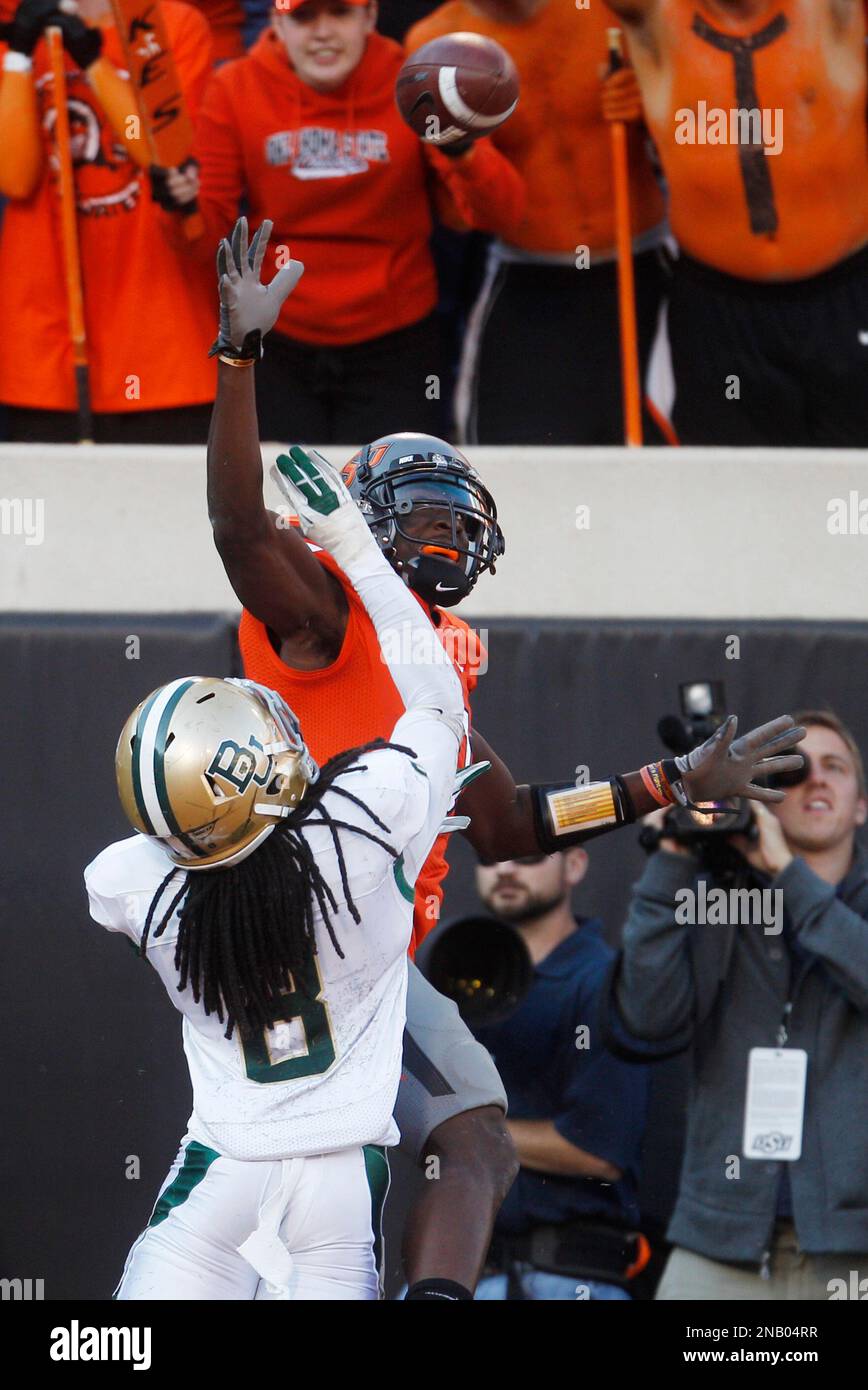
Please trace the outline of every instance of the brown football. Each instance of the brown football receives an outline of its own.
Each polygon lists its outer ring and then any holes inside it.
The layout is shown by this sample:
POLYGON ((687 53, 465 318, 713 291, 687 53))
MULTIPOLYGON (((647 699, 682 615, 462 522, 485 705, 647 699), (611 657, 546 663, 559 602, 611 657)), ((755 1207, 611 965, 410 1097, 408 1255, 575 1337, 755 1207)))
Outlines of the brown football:
POLYGON ((395 96, 403 118, 416 134, 434 144, 448 145, 466 137, 490 133, 507 119, 517 104, 519 92, 518 75, 511 56, 494 40, 473 33, 457 32, 430 41, 408 57, 397 78, 395 96))

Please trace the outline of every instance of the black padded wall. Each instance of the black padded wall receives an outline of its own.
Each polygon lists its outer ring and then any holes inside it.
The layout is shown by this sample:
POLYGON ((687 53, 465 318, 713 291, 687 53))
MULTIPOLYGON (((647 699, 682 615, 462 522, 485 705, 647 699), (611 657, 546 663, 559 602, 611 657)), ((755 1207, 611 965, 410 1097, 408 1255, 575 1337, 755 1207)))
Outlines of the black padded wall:
POLYGON ((136 703, 155 687, 182 673, 230 673, 235 657, 233 632, 225 617, 156 619, 4 620, 0 626, 0 703, 8 794, 4 801, 0 920, 2 924, 2 1187, 4 1198, 0 1259, 3 1277, 44 1278, 46 1299, 109 1298, 130 1245, 145 1221, 176 1149, 190 1108, 190 1090, 180 1039, 180 1022, 157 977, 123 938, 111 935, 89 921, 82 869, 105 845, 127 833, 114 786, 113 752, 124 721, 136 703), (128 1157, 138 1157, 140 1177, 127 1178, 128 1157))
MULTIPOLYGON (((1 902, 3 1077, 0 1087, 0 1169, 4 1199, 0 1277, 44 1279, 46 1299, 106 1299, 119 1277, 125 1253, 144 1223, 183 1132, 190 1100, 178 1018, 158 981, 124 941, 105 933, 88 919, 81 874, 90 857, 126 831, 114 790, 113 753, 120 727, 135 703, 159 683, 181 674, 231 674, 237 670, 233 623, 228 617, 67 618, 17 616, 0 619, 0 700, 4 777, 1 902)), ((489 631, 491 662, 474 698, 477 725, 522 781, 570 777, 582 762, 595 778, 636 767, 659 752, 655 728, 659 715, 677 709, 677 683, 689 679, 725 678, 730 705, 748 724, 802 704, 829 704, 842 715, 868 749, 867 625, 636 623, 480 621, 489 631), (726 660, 725 638, 740 636, 739 660, 726 660)), ((653 1221, 665 1220, 676 1184, 684 1091, 677 1072, 661 1073, 646 1149, 645 1208, 653 1221)), ((580 911, 601 915, 614 942, 642 859, 631 828, 591 844, 591 871, 576 900, 580 911)), ((473 908, 472 857, 461 843, 455 845, 445 908, 451 917, 473 908)), ((408 1179, 399 1170, 388 1229, 397 1235, 408 1179)), ((397 1241, 393 1238, 389 1269, 397 1274, 397 1241)))

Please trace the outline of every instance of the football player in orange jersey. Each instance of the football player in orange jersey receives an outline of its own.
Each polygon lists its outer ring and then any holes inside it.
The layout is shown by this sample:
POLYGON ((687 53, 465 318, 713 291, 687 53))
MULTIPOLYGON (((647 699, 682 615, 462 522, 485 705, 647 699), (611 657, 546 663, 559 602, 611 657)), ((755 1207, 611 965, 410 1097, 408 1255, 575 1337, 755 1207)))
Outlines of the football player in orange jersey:
MULTIPOLYGON (((368 729, 375 738, 395 710, 396 691, 369 621, 356 610, 350 583, 330 558, 310 548, 296 529, 264 506, 253 370, 282 303, 304 269, 290 261, 266 287, 259 277, 271 223, 263 223, 249 248, 245 218, 218 253, 221 297, 218 386, 208 450, 208 505, 215 541, 235 592, 247 611, 242 628, 246 675, 259 674, 290 702, 300 720, 322 731, 339 741, 342 731, 368 729)), ((428 1182, 405 1227, 404 1260, 410 1299, 471 1299, 488 1247, 495 1214, 517 1171, 504 1123, 505 1095, 492 1061, 462 1023, 455 1008, 410 968, 403 1076, 395 1114, 404 1146, 417 1157, 439 1159, 439 1180, 428 1182)), ((651 763, 641 770, 587 785, 516 786, 508 769, 474 729, 472 759, 491 766, 460 793, 458 823, 481 858, 492 861, 553 852, 633 820, 658 805, 718 800, 739 795, 770 802, 783 795, 753 783, 754 776, 801 765, 798 756, 776 756, 805 735, 787 715, 735 740, 735 719, 729 718, 708 742, 684 757, 651 763)), ((469 464, 444 440, 400 435, 362 449, 345 474, 382 549, 426 609, 441 637, 467 627, 446 612, 504 552, 493 501, 469 464)), ((427 863, 417 882, 416 940, 436 922, 426 898, 438 899, 445 863, 431 875, 427 863)), ((311 744, 314 758, 326 758, 328 744, 311 744)), ((459 669, 467 696, 473 681, 459 669)), ((294 460, 304 466, 304 450, 294 449, 294 460)))
POLYGON ((864 0, 607 0, 624 21, 645 112, 669 189, 671 227, 680 247, 669 304, 669 328, 676 392, 673 421, 683 443, 860 447, 868 443, 868 394, 862 389, 868 362, 868 163, 866 29, 864 0))

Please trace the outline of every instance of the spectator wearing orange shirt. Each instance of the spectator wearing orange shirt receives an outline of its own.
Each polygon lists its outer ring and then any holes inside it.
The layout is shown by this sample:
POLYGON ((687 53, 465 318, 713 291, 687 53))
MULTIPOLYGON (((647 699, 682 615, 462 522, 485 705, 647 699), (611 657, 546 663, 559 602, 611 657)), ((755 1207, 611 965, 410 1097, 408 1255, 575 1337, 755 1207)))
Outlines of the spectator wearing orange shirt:
POLYGON ((439 432, 443 371, 435 269, 428 244, 435 205, 451 221, 492 231, 512 229, 522 217, 524 184, 507 159, 484 138, 456 157, 419 140, 400 118, 394 99, 395 80, 405 58, 399 45, 375 32, 377 6, 364 0, 307 0, 291 10, 279 9, 247 57, 218 69, 208 86, 198 124, 199 180, 179 174, 169 185, 179 202, 196 193, 208 228, 202 244, 210 260, 214 239, 230 231, 243 197, 254 224, 269 216, 275 224, 267 257, 267 273, 284 263, 290 251, 307 266, 303 280, 284 306, 256 375, 260 435, 268 439, 360 442, 410 422, 417 431, 439 432))
POLYGON ((638 327, 643 371, 651 351, 665 278, 658 251, 665 234, 663 201, 646 145, 637 86, 629 69, 609 78, 606 30, 615 21, 601 2, 579 10, 573 0, 450 0, 408 32, 404 46, 411 52, 432 39, 453 31, 473 31, 494 39, 511 54, 519 73, 522 94, 515 114, 490 139, 523 175, 527 189, 526 213, 520 224, 490 247, 487 274, 468 324, 455 405, 461 438, 468 443, 614 444, 624 442, 615 254, 614 193, 609 119, 628 119, 638 327))
POLYGON ((680 247, 669 309, 669 330, 676 391, 673 419, 683 443, 863 447, 868 441, 868 144, 866 125, 866 29, 864 0, 608 0, 622 14, 650 126, 669 187, 671 227, 680 247))
MULTIPOLYGON (((0 356, 0 399, 7 407, 9 436, 13 441, 64 442, 77 439, 76 395, 60 231, 60 212, 53 159, 54 92, 43 28, 62 21, 78 228, 95 438, 97 442, 194 442, 206 439, 216 374, 207 356, 213 321, 213 284, 210 275, 180 257, 163 234, 164 213, 153 203, 147 175, 149 156, 144 138, 128 138, 128 117, 137 107, 125 75, 119 37, 105 0, 79 0, 76 14, 61 15, 48 0, 22 0, 6 30, 0 85, 0 192, 8 198, 0 239, 0 312, 5 328, 6 349, 0 356)), ((211 65, 206 21, 187 5, 164 0, 162 7, 182 88, 193 109, 211 65)))

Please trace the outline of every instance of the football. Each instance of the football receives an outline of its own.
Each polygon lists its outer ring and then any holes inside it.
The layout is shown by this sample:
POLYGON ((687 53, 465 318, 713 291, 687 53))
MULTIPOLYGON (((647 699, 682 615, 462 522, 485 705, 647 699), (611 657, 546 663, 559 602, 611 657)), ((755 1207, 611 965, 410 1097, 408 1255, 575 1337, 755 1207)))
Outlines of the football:
POLYGON ((396 84, 396 101, 404 119, 417 135, 433 144, 442 146, 491 132, 506 121, 516 107, 519 94, 518 75, 512 58, 499 44, 489 38, 472 33, 457 32, 431 41, 409 56, 398 76, 396 84))

